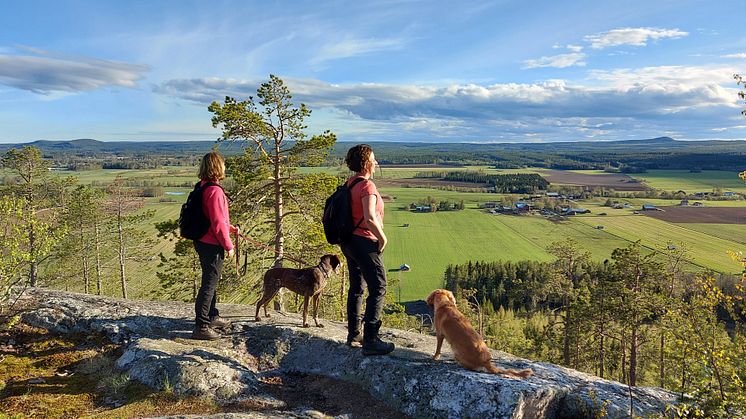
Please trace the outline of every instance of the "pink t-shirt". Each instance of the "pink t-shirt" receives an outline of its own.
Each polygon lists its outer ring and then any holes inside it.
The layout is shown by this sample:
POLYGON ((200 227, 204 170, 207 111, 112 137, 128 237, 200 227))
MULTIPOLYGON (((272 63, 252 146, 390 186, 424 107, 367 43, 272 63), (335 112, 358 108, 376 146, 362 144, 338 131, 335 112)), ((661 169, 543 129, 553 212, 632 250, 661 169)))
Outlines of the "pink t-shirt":
MULTIPOLYGON (((223 247, 226 251, 230 251, 234 246, 230 237, 230 233, 235 231, 230 224, 227 199, 223 190, 217 186, 209 186, 202 191, 202 206, 204 213, 210 222, 210 227, 208 231, 199 241, 223 247)), ((200 185, 204 185, 207 182, 203 180, 200 185)))
MULTIPOLYGON (((360 222, 360 226, 353 231, 353 234, 371 239, 372 240, 377 240, 376 236, 368 229, 367 222, 363 220, 364 216, 362 198, 371 195, 376 195, 376 206, 375 211, 377 216, 381 223, 383 223, 384 215, 384 204, 382 198, 373 182, 369 180, 363 180, 356 184, 351 191, 351 197, 352 201, 351 205, 353 222, 356 226, 360 222)), ((351 176, 347 182, 348 186, 355 179, 362 176, 351 176)))

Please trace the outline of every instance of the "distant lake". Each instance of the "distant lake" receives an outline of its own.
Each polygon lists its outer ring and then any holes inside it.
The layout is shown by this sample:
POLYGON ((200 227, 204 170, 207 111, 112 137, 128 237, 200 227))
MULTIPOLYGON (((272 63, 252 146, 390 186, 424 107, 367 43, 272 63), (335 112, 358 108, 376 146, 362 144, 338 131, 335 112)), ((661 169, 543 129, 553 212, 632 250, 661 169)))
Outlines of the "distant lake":
POLYGON ((164 193, 167 195, 183 195, 186 193, 184 192, 173 191, 169 191, 164 193))

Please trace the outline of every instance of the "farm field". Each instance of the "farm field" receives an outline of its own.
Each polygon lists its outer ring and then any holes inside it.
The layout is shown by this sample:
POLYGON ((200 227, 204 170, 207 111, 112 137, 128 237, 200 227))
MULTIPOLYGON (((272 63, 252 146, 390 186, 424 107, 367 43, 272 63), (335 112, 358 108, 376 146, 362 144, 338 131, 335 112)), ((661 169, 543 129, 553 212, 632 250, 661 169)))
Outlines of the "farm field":
POLYGON ((659 207, 664 211, 644 211, 646 216, 673 223, 700 223, 723 224, 746 224, 746 207, 702 207, 680 206, 672 206, 668 207, 659 207))
MULTIPOLYGON (((687 223, 678 224, 680 227, 700 232, 712 236, 746 245, 746 224, 707 224, 687 223)), ((743 249, 742 245, 739 249, 743 249)))
POLYGON ((742 246, 734 241, 727 240, 660 220, 642 215, 616 215, 609 212, 609 216, 586 215, 574 217, 576 221, 592 226, 602 225, 604 231, 620 238, 631 242, 640 240, 642 245, 652 250, 665 249, 669 243, 678 246, 682 246, 688 250, 692 262, 700 267, 727 273, 738 273, 738 266, 731 261, 727 254, 727 250, 737 250, 742 246))
POLYGON ((705 171, 694 173, 683 170, 651 170, 646 173, 636 174, 632 175, 637 179, 639 179, 652 188, 670 191, 684 190, 688 193, 703 192, 711 192, 714 188, 718 187, 725 191, 730 191, 746 193, 746 184, 743 183, 738 176, 738 172, 722 171, 705 171))
MULTIPOLYGON (((464 192, 425 188, 391 187, 387 180, 404 179, 422 171, 441 170, 484 170, 489 173, 548 173, 543 169, 497 170, 484 166, 472 167, 384 167, 382 176, 376 176, 382 194, 394 199, 386 203, 386 230, 391 242, 383 257, 387 268, 393 270, 405 262, 413 269, 408 272, 389 272, 392 282, 401 279, 401 287, 390 289, 404 301, 424 298, 431 289, 441 286, 445 267, 451 263, 463 263, 469 260, 552 260, 546 249, 553 242, 569 237, 574 238, 599 261, 609 258, 612 250, 639 239, 650 250, 661 250, 670 242, 687 247, 696 265, 724 272, 737 272, 737 267, 726 255, 725 250, 741 250, 746 242, 746 223, 737 219, 734 224, 683 223, 678 224, 631 213, 645 203, 661 206, 676 206, 680 200, 635 198, 619 199, 632 205, 630 209, 617 210, 602 206, 606 198, 578 202, 578 206, 589 208, 594 213, 554 222, 540 216, 491 215, 477 209, 484 202, 501 200, 502 194, 464 192), (467 210, 455 212, 414 213, 400 209, 410 203, 423 200, 427 195, 439 200, 464 201, 467 210), (608 216, 597 216, 604 211, 608 216)), ((119 173, 127 178, 157 181, 163 185, 175 185, 194 182, 196 169, 179 167, 150 170, 101 170, 85 172, 54 172, 60 175, 76 175, 82 184, 112 181, 119 173)), ((156 276, 159 252, 170 255, 173 243, 160 239, 145 262, 128 261, 129 290, 132 297, 157 299, 160 286, 156 276)), ((140 227, 155 236, 154 222, 177 218, 184 196, 174 196, 171 203, 158 198, 147 198, 145 209, 155 209, 155 216, 140 227)), ((746 200, 731 201, 702 201, 706 208, 682 208, 682 210, 705 210, 746 211, 746 200)), ((118 296, 120 291, 114 256, 107 262, 109 279, 104 286, 105 294, 118 296)), ((339 167, 325 168, 299 168, 300 173, 342 173, 339 167)), ((675 191, 693 180, 668 177, 666 183, 675 191)), ((607 174, 580 172, 589 182, 607 174)), ((187 192, 189 187, 166 187, 167 191, 187 192)), ((708 180, 727 178, 707 172, 708 180)), ((71 283, 70 290, 79 291, 79 286, 71 283)), ((673 214, 675 210, 650 215, 673 214)), ((677 172, 666 172, 666 176, 675 176, 677 172)))

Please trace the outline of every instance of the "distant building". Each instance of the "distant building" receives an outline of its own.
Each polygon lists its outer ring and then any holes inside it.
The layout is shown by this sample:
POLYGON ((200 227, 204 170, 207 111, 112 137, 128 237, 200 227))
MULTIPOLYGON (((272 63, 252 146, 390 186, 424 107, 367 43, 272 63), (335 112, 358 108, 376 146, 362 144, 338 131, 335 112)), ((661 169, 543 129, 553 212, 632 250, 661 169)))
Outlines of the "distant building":
POLYGON ((420 206, 416 206, 415 209, 416 212, 431 212, 432 209, 431 206, 427 205, 424 205, 420 206))
POLYGON ((516 202, 515 206, 517 210, 522 211, 529 211, 533 209, 533 207, 530 203, 521 201, 517 202, 516 202))
POLYGON ((484 208, 495 208, 499 205, 495 202, 493 201, 489 201, 484 203, 484 208))
POLYGON ((587 209, 581 208, 565 208, 561 214, 561 215, 568 216, 583 214, 591 213, 591 211, 587 209))
POLYGON ((642 206, 642 210, 645 211, 657 210, 659 209, 652 204, 643 204, 642 206))
POLYGON ((689 204, 689 200, 687 198, 683 198, 685 199, 682 199, 679 205, 682 206, 688 206, 689 204))
POLYGON ((559 198, 560 196, 561 195, 557 192, 547 192, 546 195, 546 197, 551 198, 559 198))
POLYGON ((727 192, 723 192, 723 196, 728 197, 732 197, 736 195, 734 192, 730 191, 725 191, 727 192))

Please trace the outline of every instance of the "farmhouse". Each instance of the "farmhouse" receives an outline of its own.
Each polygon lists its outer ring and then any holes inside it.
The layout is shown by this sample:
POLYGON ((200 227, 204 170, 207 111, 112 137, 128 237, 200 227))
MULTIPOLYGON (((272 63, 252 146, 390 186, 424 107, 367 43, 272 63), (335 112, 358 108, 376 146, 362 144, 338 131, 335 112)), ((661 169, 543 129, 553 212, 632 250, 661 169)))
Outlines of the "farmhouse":
POLYGON ((565 216, 569 216, 583 214, 591 213, 591 211, 587 209, 581 208, 575 208, 569 207, 571 208, 565 208, 561 214, 561 215, 565 216))
POLYGON ((645 211, 664 211, 663 209, 659 208, 652 204, 643 204, 642 206, 642 210, 645 211))
POLYGON ((515 206, 518 211, 529 211, 533 209, 533 207, 530 203, 521 201, 517 202, 516 202, 515 206))

